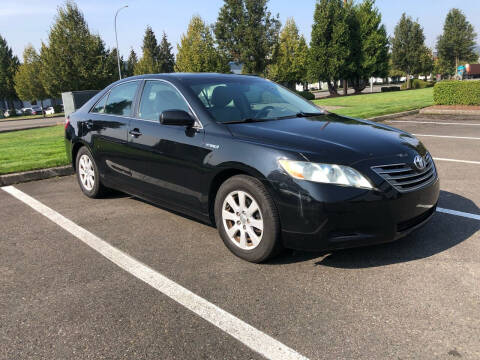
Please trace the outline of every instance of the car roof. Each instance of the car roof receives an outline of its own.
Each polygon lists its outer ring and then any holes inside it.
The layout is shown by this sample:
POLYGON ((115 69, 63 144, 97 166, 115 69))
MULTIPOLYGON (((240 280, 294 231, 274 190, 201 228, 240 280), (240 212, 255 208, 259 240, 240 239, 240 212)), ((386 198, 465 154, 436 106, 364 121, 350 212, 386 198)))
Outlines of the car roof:
POLYGON ((116 83, 138 79, 162 79, 169 80, 167 79, 184 80, 194 80, 203 79, 207 81, 212 80, 232 79, 246 79, 259 78, 258 76, 252 75, 225 74, 220 73, 161 73, 157 74, 147 74, 129 77, 121 80, 116 83))

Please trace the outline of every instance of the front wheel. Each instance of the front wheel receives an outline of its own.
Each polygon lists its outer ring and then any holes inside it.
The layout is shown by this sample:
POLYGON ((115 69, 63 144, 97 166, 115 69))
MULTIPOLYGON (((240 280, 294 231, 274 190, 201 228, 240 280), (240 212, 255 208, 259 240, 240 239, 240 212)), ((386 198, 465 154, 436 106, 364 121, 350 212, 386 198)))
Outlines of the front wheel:
POLYGON ((229 179, 222 184, 217 194, 215 204, 215 219, 218 230, 222 239, 231 252, 243 259, 256 263, 264 261, 278 254, 281 249, 279 219, 274 202, 264 185, 258 179, 245 175, 238 175, 229 179))

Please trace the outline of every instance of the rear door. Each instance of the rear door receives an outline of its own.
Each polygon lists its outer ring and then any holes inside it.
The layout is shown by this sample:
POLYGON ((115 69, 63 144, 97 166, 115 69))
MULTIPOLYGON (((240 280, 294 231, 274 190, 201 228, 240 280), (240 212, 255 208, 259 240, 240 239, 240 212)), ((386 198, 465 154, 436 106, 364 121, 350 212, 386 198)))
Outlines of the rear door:
POLYGON ((183 110, 195 117, 195 115, 183 96, 171 83, 161 80, 146 80, 139 103, 137 119, 131 120, 129 128, 129 145, 132 162, 129 164, 134 178, 142 184, 141 189, 142 195, 155 201, 160 200, 189 211, 200 211, 201 196, 201 182, 204 157, 211 151, 203 147, 204 131, 199 122, 195 128, 187 128, 183 126, 164 125, 160 124, 159 119, 161 112, 168 110, 183 110))
POLYGON ((105 183, 127 189, 131 182, 131 174, 126 166, 128 155, 128 127, 134 111, 134 106, 140 81, 129 81, 120 84, 114 87, 98 101, 89 114, 89 119, 83 125, 84 130, 91 135, 91 145, 95 159, 99 168, 101 177, 105 183))

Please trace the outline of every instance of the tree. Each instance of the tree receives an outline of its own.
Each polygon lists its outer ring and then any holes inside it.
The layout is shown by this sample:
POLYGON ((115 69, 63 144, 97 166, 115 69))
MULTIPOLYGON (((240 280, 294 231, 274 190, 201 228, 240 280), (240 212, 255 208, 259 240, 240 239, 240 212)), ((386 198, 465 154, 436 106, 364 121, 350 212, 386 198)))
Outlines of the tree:
POLYGON ((42 43, 40 55, 42 63, 42 83, 50 97, 58 97, 61 92, 103 88, 118 76, 109 58, 109 53, 105 48, 104 43, 100 37, 91 33, 82 13, 73 1, 67 1, 63 7, 59 7, 55 22, 49 31, 48 44, 42 43))
POLYGON ((352 81, 356 93, 361 92, 365 87, 370 77, 386 77, 388 73, 388 40, 385 27, 381 22, 381 15, 379 11, 375 6, 375 0, 364 0, 363 2, 351 7, 353 13, 350 21, 351 27, 352 45, 353 49, 351 58, 353 63, 348 69, 352 71, 348 78, 352 81))
POLYGON ((215 35, 221 51, 226 54, 229 61, 243 62, 243 72, 251 74, 263 74, 268 64, 268 59, 272 57, 273 50, 278 40, 278 36, 280 28, 280 23, 277 16, 272 16, 267 7, 268 0, 224 0, 224 4, 220 10, 217 21, 214 27, 215 35))
POLYGON ((23 62, 19 67, 14 79, 16 92, 21 100, 30 101, 30 102, 40 100, 42 109, 43 109, 43 100, 49 97, 43 85, 41 75, 41 68, 42 66, 40 56, 33 47, 30 45, 25 48, 23 55, 23 62))
POLYGON ((434 68, 434 63, 432 50, 424 45, 420 58, 419 76, 420 75, 424 75, 426 81, 427 76, 429 76, 432 72, 434 68))
POLYGON ((407 88, 410 89, 410 76, 421 72, 422 54, 425 53, 424 35, 423 30, 419 23, 403 13, 399 22, 396 26, 394 32, 394 36, 391 40, 392 46, 392 59, 394 67, 406 73, 407 79, 407 88))
POLYGON ((175 66, 175 70, 181 72, 229 72, 230 70, 226 59, 215 47, 212 32, 209 26, 198 16, 194 16, 191 20, 187 29, 187 33, 182 35, 180 44, 177 45, 178 50, 177 59, 175 66))
POLYGON ((350 75, 348 66, 351 62, 352 45, 350 28, 346 11, 341 0, 320 0, 316 4, 312 28, 309 61, 309 72, 311 77, 327 83, 331 95, 337 95, 336 83, 339 79, 346 78, 350 75))
POLYGON ((163 31, 162 39, 158 49, 158 59, 160 64, 161 72, 164 73, 169 73, 174 72, 175 58, 172 52, 172 48, 170 43, 168 42, 166 33, 163 31))
POLYGON ((465 16, 461 10, 455 8, 450 10, 446 17, 443 29, 443 34, 437 38, 437 48, 438 54, 444 64, 447 64, 452 67, 455 66, 454 70, 455 72, 459 64, 460 60, 469 61, 476 61, 478 57, 474 52, 475 44, 476 34, 472 25, 467 21, 465 16))
POLYGON ((159 49, 156 37, 151 27, 147 26, 144 37, 143 42, 142 51, 143 53, 141 58, 135 66, 134 71, 135 76, 136 75, 157 73, 161 73, 161 66, 159 62, 159 49))
POLYGON ((273 80, 284 84, 288 87, 293 89, 296 83, 305 82, 307 77, 308 46, 303 36, 299 35, 298 29, 293 18, 288 18, 281 32, 279 42, 274 51, 272 63, 267 68, 267 76, 273 80))
POLYGON ((0 100, 7 100, 9 108, 13 109, 13 100, 17 98, 14 85, 14 76, 16 72, 19 65, 19 62, 17 57, 13 55, 12 49, 8 45, 5 39, 0 35, 0 100))
POLYGON ((124 66, 126 67, 124 69, 125 77, 133 76, 134 74, 134 69, 138 61, 137 56, 133 48, 130 51, 130 52, 129 56, 124 66))

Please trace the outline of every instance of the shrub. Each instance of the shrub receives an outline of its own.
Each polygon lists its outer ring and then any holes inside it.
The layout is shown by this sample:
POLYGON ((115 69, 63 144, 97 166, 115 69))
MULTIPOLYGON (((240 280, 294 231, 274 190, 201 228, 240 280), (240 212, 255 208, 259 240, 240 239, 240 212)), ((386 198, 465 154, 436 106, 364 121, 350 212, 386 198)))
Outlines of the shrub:
POLYGON ((383 87, 381 88, 381 92, 387 92, 396 91, 400 91, 401 88, 398 86, 389 86, 387 87, 383 87))
POLYGON ((298 94, 308 100, 313 100, 315 99, 315 95, 309 91, 297 91, 297 95, 298 94))
POLYGON ((454 81, 442 81, 437 83, 434 88, 434 103, 440 105, 480 105, 480 81, 454 81))
POLYGON ((55 105, 53 106, 54 110, 55 113, 59 113, 63 112, 62 105, 55 105))
MULTIPOLYGON (((421 89, 431 87, 432 87, 436 84, 434 82, 430 82, 418 79, 412 79, 411 82, 411 89, 421 89)), ((407 89, 407 82, 405 82, 402 86, 401 88, 403 89, 407 89)))

